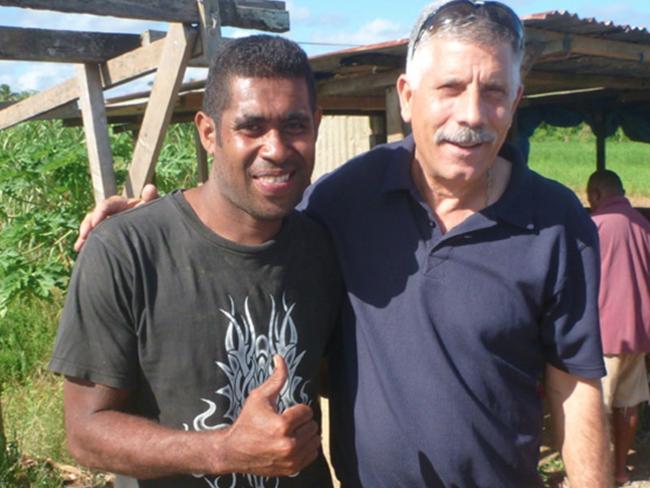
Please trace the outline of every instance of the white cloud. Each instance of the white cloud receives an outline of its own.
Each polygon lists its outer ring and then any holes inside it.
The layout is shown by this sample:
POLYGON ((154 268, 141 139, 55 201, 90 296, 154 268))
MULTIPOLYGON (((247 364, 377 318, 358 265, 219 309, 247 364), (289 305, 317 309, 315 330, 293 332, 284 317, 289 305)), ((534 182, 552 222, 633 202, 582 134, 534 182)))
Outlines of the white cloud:
POLYGON ((385 19, 380 18, 376 18, 353 31, 318 32, 312 33, 312 40, 319 42, 328 42, 341 44, 358 45, 370 44, 398 39, 407 36, 407 29, 403 27, 400 23, 385 19))
POLYGON ((21 90, 40 90, 57 84, 59 81, 64 80, 74 75, 74 66, 51 63, 35 63, 32 67, 24 73, 18 77, 16 89, 21 90))
POLYGON ((289 12, 290 16, 290 23, 304 21, 309 19, 311 16, 310 10, 306 7, 298 5, 298 2, 295 0, 287 0, 286 4, 286 8, 289 12))

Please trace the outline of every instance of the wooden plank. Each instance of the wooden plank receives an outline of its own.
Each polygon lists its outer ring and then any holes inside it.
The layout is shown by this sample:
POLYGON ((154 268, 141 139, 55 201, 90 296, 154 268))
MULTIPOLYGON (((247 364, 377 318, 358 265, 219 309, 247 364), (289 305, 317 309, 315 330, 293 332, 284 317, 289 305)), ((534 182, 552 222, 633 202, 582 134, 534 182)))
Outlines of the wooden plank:
MULTIPOLYGON (((73 78, 51 88, 40 92, 10 106, 0 110, 0 130, 7 128, 78 99, 79 95, 79 88, 77 79, 73 78)), ((137 77, 154 71, 158 63, 164 44, 164 40, 160 40, 117 57, 102 65, 102 87, 106 89, 131 80, 137 77)))
POLYGON ((76 63, 100 63, 131 50, 138 48, 141 44, 140 36, 133 34, 119 34, 26 28, 0 27, 0 59, 76 63))
POLYGON ((387 142, 394 142, 403 139, 405 136, 407 131, 405 130, 404 123, 401 116, 401 112, 399 98, 396 87, 393 86, 386 89, 386 132, 387 142))
POLYGON ((526 80, 526 94, 537 93, 541 91, 555 91, 585 88, 595 88, 600 87, 604 88, 625 89, 650 89, 650 79, 644 78, 592 75, 588 74, 566 73, 533 70, 528 76, 526 80))
POLYGON ((128 197, 139 195, 145 184, 151 181, 166 131, 172 116, 176 99, 190 55, 192 42, 194 35, 193 31, 181 24, 171 24, 169 30, 151 94, 143 120, 128 176, 125 185, 125 193, 128 197))
POLYGON ((321 96, 318 100, 318 105, 326 112, 369 112, 373 111, 382 112, 386 109, 386 102, 385 97, 381 96, 321 96))
MULTIPOLYGON (((0 6, 7 6, 49 10, 71 13, 81 13, 126 18, 171 22, 196 23, 200 21, 196 0, 35 0, 0 0, 0 6)), ((285 32, 289 30, 289 14, 285 9, 284 2, 261 0, 238 0, 235 4, 234 0, 219 0, 222 25, 229 26, 278 32, 285 32)))
POLYGON ((555 32, 534 28, 526 28, 527 42, 542 42, 546 44, 546 48, 542 54, 542 58, 560 55, 576 54, 580 55, 601 57, 629 61, 644 64, 650 63, 650 46, 620 41, 601 39, 588 36, 555 32))
POLYGON ((221 21, 218 0, 197 0, 197 4, 200 18, 200 23, 202 54, 202 61, 208 66, 215 53, 221 38, 221 21))
POLYGON ((367 95, 369 90, 378 89, 384 90, 386 88, 394 85, 397 79, 402 72, 401 70, 392 70, 381 73, 364 76, 360 76, 347 78, 332 78, 318 84, 318 93, 319 97, 330 96, 339 96, 359 94, 367 95))
POLYGON ((102 88, 100 72, 96 64, 84 64, 78 66, 77 70, 80 87, 80 97, 79 101, 82 113, 88 154, 90 171, 96 204, 110 196, 116 194, 116 186, 111 149, 102 88))
POLYGON ((79 90, 77 79, 70 79, 52 88, 43 91, 0 110, 0 130, 7 128, 69 102, 78 98, 79 90))
POLYGON ((546 46, 545 42, 537 42, 533 41, 526 44, 525 52, 523 57, 520 71, 521 73, 521 80, 524 81, 527 77, 535 63, 540 59, 543 53, 546 46))

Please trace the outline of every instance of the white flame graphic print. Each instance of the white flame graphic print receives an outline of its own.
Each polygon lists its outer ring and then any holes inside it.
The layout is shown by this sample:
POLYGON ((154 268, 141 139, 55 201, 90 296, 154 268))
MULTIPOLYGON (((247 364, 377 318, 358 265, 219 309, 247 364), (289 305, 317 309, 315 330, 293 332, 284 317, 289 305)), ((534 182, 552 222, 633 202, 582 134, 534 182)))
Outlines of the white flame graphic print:
MULTIPOLYGON (((220 309, 228 321, 225 342, 227 357, 227 362, 216 361, 217 366, 225 373, 229 383, 215 391, 227 400, 228 404, 223 417, 228 421, 216 424, 209 422, 218 409, 217 404, 209 399, 201 399, 208 407, 193 419, 192 425, 183 424, 185 430, 205 431, 224 428, 231 424, 239 415, 248 394, 267 379, 273 368, 273 356, 278 354, 284 357, 288 370, 288 378, 278 398, 278 411, 281 412, 293 405, 300 403, 309 405, 311 401, 304 388, 310 383, 295 373, 305 353, 297 350, 298 332, 291 314, 296 304, 287 304, 284 294, 279 309, 273 296, 270 296, 271 306, 266 335, 257 333, 254 319, 251 315, 248 296, 244 302, 243 314, 237 315, 234 300, 229 296, 230 310, 220 309)), ((201 473, 195 477, 202 477, 211 488, 234 488, 238 483, 238 478, 252 488, 278 488, 280 479, 250 475, 234 474, 221 476, 211 479, 201 473)))

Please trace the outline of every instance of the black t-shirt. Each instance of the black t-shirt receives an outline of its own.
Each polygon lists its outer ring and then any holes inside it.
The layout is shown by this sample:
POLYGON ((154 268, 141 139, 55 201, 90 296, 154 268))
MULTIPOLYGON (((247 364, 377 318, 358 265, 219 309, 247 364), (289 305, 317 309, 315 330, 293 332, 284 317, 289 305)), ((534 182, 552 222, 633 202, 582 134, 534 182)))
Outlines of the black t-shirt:
MULTIPOLYGON (((319 366, 335 326, 342 291, 338 266, 327 232, 303 214, 293 212, 273 240, 259 246, 242 246, 217 236, 200 221, 180 191, 150 204, 109 219, 93 231, 75 265, 50 366, 54 372, 117 388, 132 389, 134 412, 172 428, 200 431, 225 427, 235 421, 249 392, 269 377, 274 353, 285 357, 290 377, 279 398, 280 411, 299 402, 311 405, 318 417, 319 366)), ((237 485, 232 485, 235 475, 179 478, 142 482, 138 486, 318 487, 331 485, 323 456, 294 478, 264 479, 237 474, 237 485)))

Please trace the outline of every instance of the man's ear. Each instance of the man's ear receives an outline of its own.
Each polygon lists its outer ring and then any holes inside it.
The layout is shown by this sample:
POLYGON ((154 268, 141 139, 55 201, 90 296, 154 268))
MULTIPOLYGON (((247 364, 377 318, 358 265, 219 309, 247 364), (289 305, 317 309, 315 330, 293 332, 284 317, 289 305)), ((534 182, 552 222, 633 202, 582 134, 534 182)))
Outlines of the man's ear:
POLYGON ((196 127, 198 133, 203 147, 210 156, 214 154, 218 136, 217 131, 218 129, 213 119, 205 113, 199 110, 196 114, 194 119, 196 127))
POLYGON ((412 104, 413 90, 411 85, 406 75, 407 74, 401 74, 397 80, 396 85, 400 103, 401 115, 404 122, 409 123, 411 122, 412 109, 411 108, 412 104))

